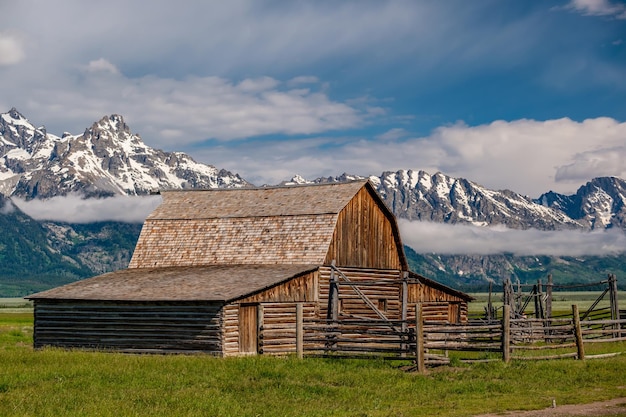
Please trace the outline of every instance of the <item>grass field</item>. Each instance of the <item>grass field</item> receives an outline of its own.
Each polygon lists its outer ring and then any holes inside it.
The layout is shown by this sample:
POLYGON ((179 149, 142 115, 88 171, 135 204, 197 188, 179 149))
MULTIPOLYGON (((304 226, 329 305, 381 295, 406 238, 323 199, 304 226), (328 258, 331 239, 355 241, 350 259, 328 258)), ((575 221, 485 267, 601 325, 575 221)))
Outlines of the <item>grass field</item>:
MULTIPOLYGON (((586 311, 597 299, 603 293, 600 291, 570 291, 566 292, 554 292, 552 306, 554 314, 565 313, 571 313, 571 308, 572 304, 577 304, 580 311, 586 311)), ((469 304, 469 310, 470 314, 478 314, 483 312, 488 300, 488 293, 470 293, 476 299, 469 304)), ((502 292, 494 292, 492 295, 492 304, 496 307, 502 307, 502 292)), ((622 291, 618 293, 618 303, 621 309, 626 309, 626 291, 622 291)), ((596 308, 600 308, 609 307, 609 297, 607 293, 599 303, 596 308)), ((534 307, 532 300, 527 307, 527 311, 532 311, 534 307)))
POLYGON ((0 416, 361 416, 464 416, 517 409, 547 408, 554 398, 558 404, 583 403, 626 396, 626 355, 594 361, 559 360, 561 361, 497 363, 431 369, 426 376, 402 370, 410 363, 378 360, 306 359, 268 357, 264 356, 223 359, 200 355, 137 355, 52 349, 32 350, 33 313, 27 310, 20 313, 0 313, 0 416))

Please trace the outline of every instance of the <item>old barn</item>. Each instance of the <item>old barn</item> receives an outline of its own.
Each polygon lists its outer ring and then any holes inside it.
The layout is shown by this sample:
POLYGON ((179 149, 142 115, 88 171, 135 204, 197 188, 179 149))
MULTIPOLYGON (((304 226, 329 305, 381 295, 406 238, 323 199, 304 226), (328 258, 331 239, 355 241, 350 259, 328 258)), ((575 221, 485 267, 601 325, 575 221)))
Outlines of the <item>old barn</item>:
POLYGON ((163 203, 146 219, 128 268, 31 295, 35 308, 34 343, 36 347, 49 346, 92 348, 140 352, 203 352, 223 356, 260 353, 283 353, 295 350, 297 317, 312 322, 373 319, 395 321, 409 320, 415 313, 412 304, 422 302, 424 318, 457 323, 466 320, 469 296, 409 271, 395 218, 368 181, 262 188, 162 192, 163 203))

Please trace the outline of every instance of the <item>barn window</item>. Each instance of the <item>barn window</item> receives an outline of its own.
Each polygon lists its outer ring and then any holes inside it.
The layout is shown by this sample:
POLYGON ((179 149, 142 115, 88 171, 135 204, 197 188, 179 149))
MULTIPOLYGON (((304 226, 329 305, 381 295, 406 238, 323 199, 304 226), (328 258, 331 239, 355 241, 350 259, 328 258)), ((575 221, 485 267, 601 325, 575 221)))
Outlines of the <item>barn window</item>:
POLYGON ((383 312, 386 312, 387 310, 387 299, 383 298, 379 299, 378 300, 378 309, 383 312))

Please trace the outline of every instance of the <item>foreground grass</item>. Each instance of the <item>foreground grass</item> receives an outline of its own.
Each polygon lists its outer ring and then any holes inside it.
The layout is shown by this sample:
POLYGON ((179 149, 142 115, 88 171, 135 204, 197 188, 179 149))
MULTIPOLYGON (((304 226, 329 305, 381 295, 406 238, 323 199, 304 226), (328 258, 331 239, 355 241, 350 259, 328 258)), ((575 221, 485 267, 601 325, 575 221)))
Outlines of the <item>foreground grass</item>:
POLYGON ((32 316, 0 313, 0 416, 348 416, 463 416, 516 409, 546 408, 554 397, 558 404, 592 402, 626 395, 626 355, 608 359, 589 361, 516 362, 508 365, 497 363, 431 370, 426 376, 402 371, 400 363, 378 360, 305 359, 264 357, 230 358, 224 359, 202 356, 131 355, 51 349, 32 350, 32 316))

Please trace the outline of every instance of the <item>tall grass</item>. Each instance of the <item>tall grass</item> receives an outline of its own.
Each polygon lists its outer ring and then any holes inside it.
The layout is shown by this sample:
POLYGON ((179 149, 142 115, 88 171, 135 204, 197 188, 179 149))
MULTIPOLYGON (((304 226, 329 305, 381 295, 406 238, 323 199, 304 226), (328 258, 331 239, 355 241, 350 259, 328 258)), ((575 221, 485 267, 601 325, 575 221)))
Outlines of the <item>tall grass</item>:
POLYGON ((200 355, 130 355, 115 353, 46 349, 32 350, 32 317, 0 313, 0 416, 397 416, 465 416, 482 413, 548 407, 554 398, 558 404, 588 402, 626 395, 626 355, 602 360, 586 361, 517 362, 507 365, 500 363, 433 369, 425 376, 402 370, 409 363, 387 362, 380 360, 311 359, 281 358, 263 356, 223 359, 200 355))

